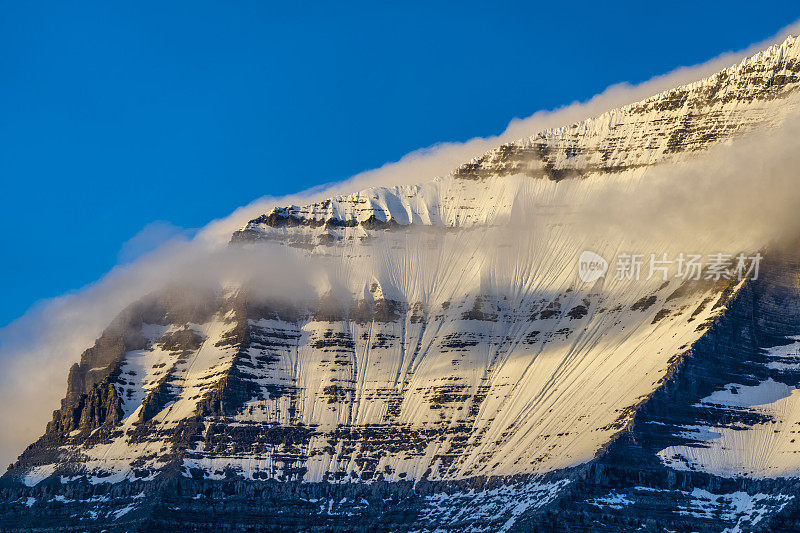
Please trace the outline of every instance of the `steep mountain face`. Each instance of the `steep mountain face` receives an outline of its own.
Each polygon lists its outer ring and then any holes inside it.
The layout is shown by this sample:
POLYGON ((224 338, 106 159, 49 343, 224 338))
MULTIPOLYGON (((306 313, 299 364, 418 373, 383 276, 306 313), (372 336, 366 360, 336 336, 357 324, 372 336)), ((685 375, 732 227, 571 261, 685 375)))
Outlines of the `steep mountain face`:
MULTIPOLYGON (((800 409, 795 392, 800 376, 800 266, 792 248, 769 250, 758 280, 684 279, 674 276, 606 277, 584 283, 576 271, 577 254, 586 249, 611 259, 631 244, 611 234, 599 239, 572 222, 573 207, 591 201, 596 183, 647 179, 651 167, 673 164, 744 133, 774 127, 796 112, 800 42, 790 39, 715 75, 589 120, 502 146, 436 180, 416 186, 376 188, 310 205, 278 208, 255 219, 233 235, 230 246, 250 249, 272 245, 300 261, 325 264, 324 277, 308 281, 310 298, 273 297, 236 283, 213 290, 186 285, 156 292, 122 312, 70 372, 67 394, 42 438, 30 446, 0 480, 0 528, 130 528, 217 529, 223 527, 310 530, 675 530, 714 531, 800 527, 795 487, 800 466, 800 409)), ((667 253, 669 244, 655 237, 637 244, 647 251, 667 253)))

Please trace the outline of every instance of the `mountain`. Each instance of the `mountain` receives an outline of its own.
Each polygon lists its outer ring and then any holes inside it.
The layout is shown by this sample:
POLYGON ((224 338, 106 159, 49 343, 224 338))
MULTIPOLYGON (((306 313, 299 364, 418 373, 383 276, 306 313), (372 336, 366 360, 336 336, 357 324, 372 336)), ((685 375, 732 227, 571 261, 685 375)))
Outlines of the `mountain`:
MULTIPOLYGON (((416 186, 378 187, 308 205, 277 208, 254 219, 231 236, 230 249, 275 251, 298 262, 291 290, 268 292, 240 282, 210 288, 191 283, 155 290, 121 313, 69 371, 67 393, 41 438, 29 446, 0 480, 0 529, 258 530, 685 531, 794 531, 799 529, 800 409, 795 391, 800 379, 800 257, 783 249, 766 249, 758 279, 619 278, 611 271, 597 281, 582 281, 576 268, 577 254, 586 249, 608 259, 630 250, 620 236, 587 232, 575 213, 609 183, 645 183, 655 170, 684 164, 745 134, 774 129, 798 111, 800 41, 791 38, 712 76, 585 121, 503 145, 439 178, 416 186)), ((661 236, 643 237, 637 244, 645 252, 673 252, 661 236)), ((712 250, 715 242, 701 233, 694 244, 712 250)))

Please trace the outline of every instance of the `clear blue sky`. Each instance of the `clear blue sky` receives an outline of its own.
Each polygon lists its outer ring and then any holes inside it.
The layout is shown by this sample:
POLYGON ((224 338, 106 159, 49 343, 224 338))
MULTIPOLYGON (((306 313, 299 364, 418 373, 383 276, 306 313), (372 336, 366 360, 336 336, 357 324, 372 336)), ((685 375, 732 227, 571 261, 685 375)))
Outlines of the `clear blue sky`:
POLYGON ((350 176, 431 144, 499 133, 511 119, 588 97, 619 81, 639 82, 682 65, 693 64, 762 39, 800 17, 800 3, 738 1, 664 2, 653 8, 642 2, 459 2, 435 4, 403 2, 393 9, 380 2, 268 2, 264 1, 110 2, 35 1, 0 1, 0 159, 2 244, 0 326, 21 315, 37 300, 62 294, 98 279, 118 262, 122 245, 151 221, 165 221, 183 228, 197 228, 260 196, 285 194, 350 176))

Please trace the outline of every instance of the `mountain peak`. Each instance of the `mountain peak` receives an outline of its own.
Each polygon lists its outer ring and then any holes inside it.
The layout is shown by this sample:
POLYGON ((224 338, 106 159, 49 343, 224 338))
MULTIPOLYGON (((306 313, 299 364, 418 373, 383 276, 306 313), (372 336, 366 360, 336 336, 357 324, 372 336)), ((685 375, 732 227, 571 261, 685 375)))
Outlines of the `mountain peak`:
MULTIPOLYGON (((25 451, 0 482, 0 529, 114 527, 222 529, 273 525, 276 530, 442 530, 574 529, 715 531, 784 522, 790 530, 800 526, 794 481, 800 469, 792 428, 798 423, 792 391, 800 381, 798 261, 795 256, 768 253, 766 274, 757 279, 605 276, 585 284, 576 271, 576 254, 585 249, 608 259, 630 244, 612 230, 599 238, 571 225, 569 215, 584 197, 551 194, 556 188, 584 182, 588 198, 604 180, 646 181, 649 168, 673 165, 742 135, 775 127, 796 112, 800 47, 793 37, 716 74, 575 124, 547 130, 498 147, 435 180, 410 186, 377 187, 304 206, 279 207, 254 219, 232 237, 247 249, 272 240, 299 263, 325 260, 325 273, 305 282, 303 297, 263 295, 244 285, 160 291, 124 310, 70 371, 67 393, 42 437, 25 451), (510 221, 523 193, 536 200, 538 218, 526 227, 525 242, 513 239, 510 221), (747 454, 736 447, 746 439, 747 454)), ((665 244, 649 234, 642 242, 656 255, 665 244)))

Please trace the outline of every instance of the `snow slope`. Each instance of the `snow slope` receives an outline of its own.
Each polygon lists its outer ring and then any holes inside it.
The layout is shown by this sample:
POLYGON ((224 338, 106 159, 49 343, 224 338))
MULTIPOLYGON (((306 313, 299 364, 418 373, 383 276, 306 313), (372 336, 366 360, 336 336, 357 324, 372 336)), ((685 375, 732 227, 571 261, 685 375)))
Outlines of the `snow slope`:
MULTIPOLYGON (((694 428, 688 434, 700 441, 700 445, 668 447, 659 453, 665 463, 672 468, 682 470, 700 470, 728 477, 742 476, 759 478, 782 477, 800 477, 800 389, 769 377, 754 386, 732 383, 703 399, 701 403, 716 410, 759 415, 757 423, 745 426, 737 425, 694 428)), ((791 337, 789 344, 781 345, 767 349, 768 366, 779 371, 796 368, 800 363, 800 342, 791 337)))

